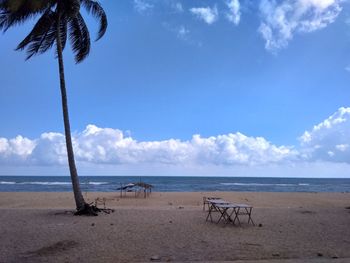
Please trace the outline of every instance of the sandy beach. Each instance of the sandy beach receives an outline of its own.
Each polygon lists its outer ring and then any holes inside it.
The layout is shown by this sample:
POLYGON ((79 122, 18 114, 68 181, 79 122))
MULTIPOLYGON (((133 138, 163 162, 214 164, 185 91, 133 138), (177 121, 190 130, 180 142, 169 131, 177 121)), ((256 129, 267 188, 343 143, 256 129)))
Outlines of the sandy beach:
POLYGON ((112 214, 101 214, 97 217, 77 217, 72 215, 74 206, 72 193, 9 193, 1 192, 0 197, 0 262, 149 262, 153 258, 163 262, 205 261, 270 262, 350 262, 350 210, 345 208, 350 206, 350 193, 253 193, 249 192, 181 193, 152 193, 149 198, 136 198, 131 194, 125 198, 120 198, 119 193, 83 193, 91 203, 98 197, 106 199, 106 206, 115 210, 112 214), (205 221, 207 213, 202 210, 202 196, 219 196, 229 201, 249 204, 254 206, 252 215, 256 226, 248 225, 243 217, 241 226, 226 225, 222 223, 217 224, 205 221))

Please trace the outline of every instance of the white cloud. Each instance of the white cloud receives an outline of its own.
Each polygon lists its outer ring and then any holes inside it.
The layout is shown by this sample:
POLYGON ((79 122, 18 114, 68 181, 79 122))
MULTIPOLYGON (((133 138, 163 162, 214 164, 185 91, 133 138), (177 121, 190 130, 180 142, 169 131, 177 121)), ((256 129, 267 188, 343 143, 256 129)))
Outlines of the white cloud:
POLYGON ((328 157, 332 157, 336 154, 334 152, 330 151, 329 151, 326 153, 330 156, 328 157))
POLYGON ((25 138, 20 135, 12 139, 0 138, 0 162, 5 162, 14 163, 20 161, 20 162, 24 161, 31 155, 33 150, 36 146, 36 142, 34 139, 33 141, 27 138, 25 138))
POLYGON ((275 146, 262 137, 248 137, 240 133, 233 134, 221 135, 216 137, 202 138, 198 135, 193 136, 191 143, 191 145, 196 153, 197 162, 202 163, 212 163, 220 165, 233 165, 238 164, 251 165, 271 163, 275 163, 283 161, 293 160, 296 155, 295 151, 289 147, 281 146, 275 146))
POLYGON ((67 163, 67 159, 65 139, 64 135, 59 133, 49 132, 47 133, 43 133, 40 138, 36 140, 36 146, 33 150, 30 156, 29 155, 27 161, 33 164, 42 165, 64 165, 67 163))
POLYGON ((184 11, 182 4, 179 2, 172 2, 171 5, 172 9, 179 13, 185 12, 184 11))
POLYGON ((292 40, 294 34, 298 32, 310 32, 324 28, 335 21, 342 9, 340 5, 341 0, 298 0, 294 1, 290 0, 285 0, 277 4, 275 0, 262 0, 260 4, 260 10, 262 18, 262 21, 259 28, 259 31, 264 39, 266 49, 273 51, 286 47, 291 39, 292 40))
POLYGON ((190 11, 192 13, 209 25, 212 24, 217 21, 218 17, 218 11, 216 6, 212 7, 214 8, 206 7, 191 8, 190 11))
POLYGON ((226 3, 230 11, 226 14, 226 16, 228 20, 236 25, 238 25, 240 21, 241 16, 240 9, 240 4, 239 0, 230 0, 226 2, 226 3))
POLYGON ((337 150, 341 151, 345 151, 349 148, 349 144, 340 144, 335 146, 337 150))
POLYGON ((141 14, 147 13, 148 12, 154 8, 154 6, 155 5, 151 4, 145 0, 134 0, 134 6, 135 10, 141 14))
POLYGON ((307 131, 300 137, 304 158, 311 160, 316 160, 333 161, 350 163, 350 150, 349 146, 350 142, 350 108, 341 107, 337 112, 319 124, 313 127, 312 131, 307 131))

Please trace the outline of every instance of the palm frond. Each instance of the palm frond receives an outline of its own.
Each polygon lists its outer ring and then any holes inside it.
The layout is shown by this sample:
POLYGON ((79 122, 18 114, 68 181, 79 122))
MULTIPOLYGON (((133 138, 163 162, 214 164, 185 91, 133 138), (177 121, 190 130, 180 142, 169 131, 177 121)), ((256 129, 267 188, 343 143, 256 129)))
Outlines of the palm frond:
POLYGON ((16 50, 22 50, 26 49, 27 53, 27 60, 36 54, 40 54, 46 52, 53 44, 56 37, 56 18, 57 14, 48 9, 44 14, 38 21, 35 25, 33 29, 23 41, 17 46, 16 50))
POLYGON ((103 36, 105 33, 108 25, 106 13, 102 7, 99 2, 92 0, 81 0, 81 4, 86 8, 87 12, 91 14, 96 18, 99 20, 100 27, 99 28, 98 35, 96 41, 103 37, 103 36))
POLYGON ((6 31, 12 26, 23 23, 27 20, 39 14, 44 13, 47 9, 51 8, 56 4, 57 0, 2 0, 0 3, 0 30, 6 31))
POLYGON ((43 40, 39 50, 38 51, 39 54, 45 53, 47 51, 53 46, 57 37, 57 21, 56 19, 57 15, 55 12, 55 18, 46 34, 45 38, 43 40))
POLYGON ((80 63, 82 61, 86 58, 90 51, 90 37, 88 29, 83 18, 80 14, 80 13, 73 17, 68 17, 68 23, 69 37, 72 47, 73 52, 75 56, 75 59, 76 63, 80 63))
POLYGON ((83 61, 88 55, 90 51, 90 35, 84 19, 79 12, 80 4, 86 8, 87 12, 99 20, 99 29, 97 39, 98 41, 105 34, 107 27, 107 18, 105 13, 99 2, 94 0, 0 0, 0 30, 5 31, 11 26, 22 23, 38 14, 42 15, 26 38, 18 45, 16 50, 26 50, 28 59, 34 55, 43 53, 50 49, 56 43, 59 36, 62 45, 62 50, 65 48, 68 36, 71 43, 72 49, 77 63, 83 61), (57 35, 59 28, 59 35, 57 35))

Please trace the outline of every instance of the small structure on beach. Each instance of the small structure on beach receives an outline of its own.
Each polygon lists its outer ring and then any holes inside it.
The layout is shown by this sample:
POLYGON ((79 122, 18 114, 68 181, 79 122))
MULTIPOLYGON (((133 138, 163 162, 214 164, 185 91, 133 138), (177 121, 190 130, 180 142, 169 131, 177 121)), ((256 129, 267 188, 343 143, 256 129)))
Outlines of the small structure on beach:
POLYGON ((120 191, 120 195, 121 199, 123 196, 125 197, 127 193, 135 193, 135 197, 141 196, 142 192, 145 199, 148 195, 149 196, 152 191, 153 186, 150 184, 148 184, 143 182, 139 182, 137 183, 130 183, 123 185, 122 183, 119 188, 115 189, 120 191))

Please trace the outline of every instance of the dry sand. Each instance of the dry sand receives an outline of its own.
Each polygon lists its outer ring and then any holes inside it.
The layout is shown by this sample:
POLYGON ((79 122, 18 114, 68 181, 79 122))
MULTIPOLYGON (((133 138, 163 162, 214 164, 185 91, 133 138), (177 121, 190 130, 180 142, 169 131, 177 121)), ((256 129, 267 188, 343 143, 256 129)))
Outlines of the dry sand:
POLYGON ((154 193, 148 198, 135 198, 132 194, 125 198, 120 198, 118 193, 87 193, 87 200, 92 201, 97 197, 106 198, 107 207, 115 209, 114 213, 101 215, 97 217, 77 217, 72 215, 73 197, 71 193, 0 193, 0 262, 149 262, 154 255, 162 261, 222 261, 253 262, 350 262, 350 210, 345 208, 350 206, 350 193, 258 193, 216 192, 214 193, 154 193), (241 227, 237 226, 210 223, 205 221, 206 213, 202 209, 202 196, 219 196, 229 201, 254 205, 253 218, 257 227, 244 223, 241 227))

